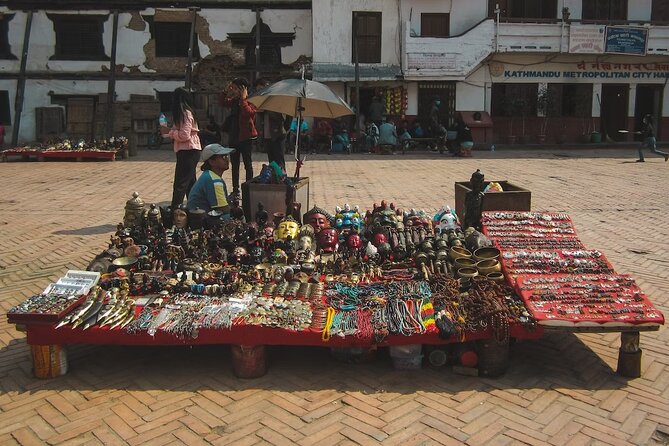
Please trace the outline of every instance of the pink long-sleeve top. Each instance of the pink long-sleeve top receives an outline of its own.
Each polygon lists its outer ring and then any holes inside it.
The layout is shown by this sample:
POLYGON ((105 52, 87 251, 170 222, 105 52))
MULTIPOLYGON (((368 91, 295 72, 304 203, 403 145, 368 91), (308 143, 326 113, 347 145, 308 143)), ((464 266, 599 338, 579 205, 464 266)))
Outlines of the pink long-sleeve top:
POLYGON ((186 110, 184 116, 184 121, 178 126, 175 124, 170 130, 168 135, 173 141, 173 145, 174 153, 183 150, 202 150, 199 134, 199 129, 192 113, 188 110, 186 110))

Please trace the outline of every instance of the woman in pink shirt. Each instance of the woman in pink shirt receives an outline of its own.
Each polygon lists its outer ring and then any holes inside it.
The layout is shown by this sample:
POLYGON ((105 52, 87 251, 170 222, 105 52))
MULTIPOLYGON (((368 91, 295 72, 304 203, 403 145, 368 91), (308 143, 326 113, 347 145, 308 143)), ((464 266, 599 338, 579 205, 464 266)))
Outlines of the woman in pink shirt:
POLYGON ((196 181, 196 169, 202 149, 199 136, 199 131, 193 110, 191 94, 183 86, 174 90, 172 110, 173 126, 169 128, 165 125, 161 125, 161 133, 173 139, 173 147, 176 154, 176 160, 171 207, 174 211, 182 203, 196 181))

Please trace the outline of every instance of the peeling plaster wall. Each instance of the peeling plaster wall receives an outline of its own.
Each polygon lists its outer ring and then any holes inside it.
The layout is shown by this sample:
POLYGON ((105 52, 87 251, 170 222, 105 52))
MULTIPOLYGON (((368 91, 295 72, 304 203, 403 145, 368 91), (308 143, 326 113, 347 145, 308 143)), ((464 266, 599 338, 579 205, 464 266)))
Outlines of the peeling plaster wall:
MULTIPOLYGON (((187 58, 161 58, 156 60, 148 24, 140 15, 153 15, 157 12, 151 8, 141 12, 119 13, 117 53, 117 70, 125 72, 141 72, 184 73, 187 58)), ((243 48, 233 48, 227 38, 227 33, 249 33, 256 23, 256 13, 248 10, 222 10, 204 9, 199 12, 196 27, 198 33, 200 54, 202 58, 212 55, 230 55, 238 63, 243 63, 243 48)), ((52 107, 50 93, 60 95, 96 95, 107 92, 107 80, 35 80, 27 79, 19 139, 21 143, 33 141, 35 137, 35 107, 52 107)), ((109 61, 49 61, 55 50, 55 34, 53 23, 47 16, 48 11, 34 12, 26 72, 58 72, 75 73, 108 71, 109 61)), ((292 47, 282 48, 282 62, 289 65, 301 56, 312 57, 312 31, 311 10, 266 10, 261 12, 261 19, 276 33, 296 32, 292 47)), ((15 14, 8 31, 10 47, 17 60, 0 60, 0 72, 18 74, 27 14, 23 12, 0 8, 0 12, 15 14)), ((156 91, 173 91, 176 87, 184 85, 182 81, 116 80, 116 101, 127 101, 131 94, 153 95, 156 91)), ((113 18, 109 11, 92 11, 96 15, 109 15, 104 24, 103 43, 107 56, 111 56, 113 18)), ((12 122, 15 122, 14 105, 17 81, 13 79, 0 80, 0 90, 9 91, 12 122)), ((182 10, 158 10, 159 14, 163 20, 173 15, 183 22, 186 11, 182 10)), ((90 12, 67 11, 57 11, 68 14, 86 14, 90 12)), ((8 126, 7 135, 13 130, 8 126)))

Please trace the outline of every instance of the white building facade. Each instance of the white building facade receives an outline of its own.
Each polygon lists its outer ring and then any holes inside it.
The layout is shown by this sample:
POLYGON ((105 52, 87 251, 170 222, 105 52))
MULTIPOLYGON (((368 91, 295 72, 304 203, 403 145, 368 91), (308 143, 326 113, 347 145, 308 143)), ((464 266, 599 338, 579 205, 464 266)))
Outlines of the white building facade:
MULTIPOLYGON (((480 144, 509 141, 576 141, 598 132, 600 138, 615 140, 631 139, 644 114, 655 116, 660 140, 669 138, 669 0, 385 0, 237 1, 207 0, 184 3, 177 1, 0 1, 0 120, 9 135, 15 133, 19 141, 31 141, 41 136, 40 109, 61 107, 67 129, 82 124, 71 120, 90 111, 106 120, 111 102, 130 101, 137 97, 157 97, 165 109, 171 91, 187 82, 198 94, 198 106, 208 114, 220 119, 215 96, 235 76, 279 78, 296 75, 301 65, 307 66, 307 75, 330 86, 365 116, 373 95, 383 98, 389 118, 426 121, 434 97, 441 98, 440 117, 446 127, 479 111, 492 120, 492 129, 474 136, 480 144), (74 110, 75 99, 92 101, 89 109, 74 110), (113 101, 103 96, 113 90, 113 101), (191 27, 195 38, 189 46, 191 27)), ((101 122, 84 122, 94 137, 106 128, 101 122)), ((114 126, 116 134, 125 129, 114 126)))

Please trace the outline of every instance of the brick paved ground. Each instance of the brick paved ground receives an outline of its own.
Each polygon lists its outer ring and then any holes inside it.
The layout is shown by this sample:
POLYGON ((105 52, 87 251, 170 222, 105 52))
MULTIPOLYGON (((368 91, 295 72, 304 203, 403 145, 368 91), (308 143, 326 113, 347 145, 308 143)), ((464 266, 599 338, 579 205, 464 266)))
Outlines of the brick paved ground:
MULTIPOLYGON (((271 368, 265 378, 239 381, 231 373, 228 347, 168 348, 71 346, 70 372, 59 380, 34 380, 24 335, 0 317, 0 444, 272 444, 458 444, 481 445, 528 444, 669 444, 669 336, 666 330, 642 334, 643 362, 641 379, 625 380, 614 373, 620 336, 613 334, 547 334, 542 340, 516 344, 512 349, 512 364, 506 376, 496 379, 463 377, 446 370, 395 371, 383 354, 372 363, 349 365, 331 360, 325 348, 274 348, 270 350, 271 368)), ((466 180, 477 167, 490 179, 506 179, 532 190, 533 209, 569 212, 586 246, 603 250, 619 272, 630 272, 660 309, 669 315, 669 218, 669 164, 654 155, 644 164, 634 164, 634 150, 568 150, 475 152, 474 159, 451 159, 428 154, 405 156, 320 156, 308 161, 302 173, 311 178, 312 202, 329 209, 346 202, 366 208, 385 198, 403 206, 437 210, 441 205, 454 202, 453 182, 466 180)), ((169 200, 174 156, 168 152, 145 152, 129 161, 80 163, 66 162, 0 163, 0 306, 3 313, 71 268, 81 269, 101 249, 123 214, 124 201, 137 189, 147 202, 169 200)))

